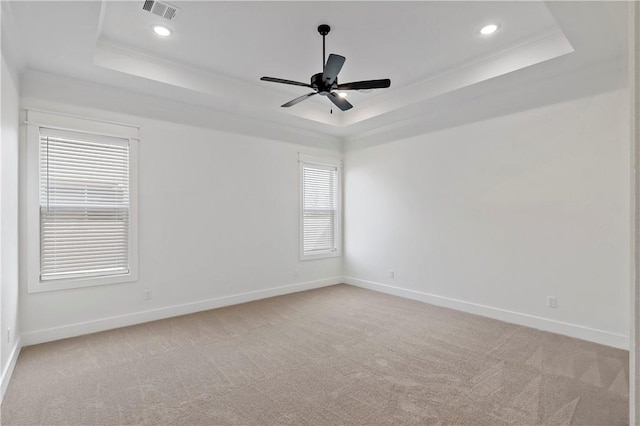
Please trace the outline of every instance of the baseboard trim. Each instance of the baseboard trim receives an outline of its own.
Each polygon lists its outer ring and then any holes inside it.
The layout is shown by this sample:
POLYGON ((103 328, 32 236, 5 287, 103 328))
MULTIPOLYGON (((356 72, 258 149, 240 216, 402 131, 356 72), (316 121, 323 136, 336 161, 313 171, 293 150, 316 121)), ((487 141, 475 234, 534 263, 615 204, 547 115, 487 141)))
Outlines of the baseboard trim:
POLYGON ((5 394, 10 380, 16 365, 17 360, 19 356, 22 346, 22 341, 21 337, 18 337, 7 361, 7 363, 4 367, 0 379, 0 404, 3 399, 5 394))
POLYGON ((75 324, 23 333, 21 337, 23 346, 38 344, 122 327, 189 314, 201 311, 239 304, 266 298, 288 294, 342 283, 343 277, 330 278, 282 286, 261 290, 214 298, 201 301, 171 306, 113 317, 104 318, 75 324))
POLYGON ((629 336, 613 333, 606 331, 521 313, 436 295, 355 278, 351 277, 344 277, 344 282, 351 285, 380 292, 428 303, 511 323, 551 332, 629 351, 629 336))
POLYGON ((587 327, 488 306, 451 298, 350 277, 333 277, 324 279, 276 287, 184 304, 171 306, 119 316, 106 318, 25 333, 19 339, 2 376, 2 396, 14 367, 21 347, 143 323, 257 300, 297 292, 344 283, 355 286, 436 305, 550 332, 556 333, 621 349, 629 350, 629 337, 624 335, 587 327))

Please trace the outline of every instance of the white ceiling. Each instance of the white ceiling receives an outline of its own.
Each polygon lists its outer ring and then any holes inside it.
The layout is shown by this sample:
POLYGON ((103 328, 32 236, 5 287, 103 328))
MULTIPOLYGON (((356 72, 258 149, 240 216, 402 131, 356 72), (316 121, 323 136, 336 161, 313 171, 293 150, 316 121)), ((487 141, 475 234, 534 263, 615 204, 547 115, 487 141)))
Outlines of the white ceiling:
POLYGON ((136 1, 40 2, 8 2, 25 69, 64 76, 205 107, 280 124, 338 136, 352 136, 416 116, 442 98, 492 81, 512 73, 534 72, 541 63, 556 64, 559 72, 626 57, 626 2, 423 2, 346 2, 267 2, 169 1, 181 10, 171 23, 142 10, 143 0, 136 1), (278 107, 283 103, 306 92, 310 89, 258 81, 264 75, 306 82, 322 68, 322 39, 315 28, 323 22, 333 27, 327 38, 327 52, 345 55, 347 60, 339 77, 341 82, 390 77, 391 88, 360 93, 351 91, 348 99, 355 108, 343 113, 319 96, 287 109, 278 107), (151 32, 151 25, 162 22, 173 30, 172 36, 163 40, 151 32), (479 28, 487 23, 498 23, 501 29, 490 37, 478 35, 479 28))

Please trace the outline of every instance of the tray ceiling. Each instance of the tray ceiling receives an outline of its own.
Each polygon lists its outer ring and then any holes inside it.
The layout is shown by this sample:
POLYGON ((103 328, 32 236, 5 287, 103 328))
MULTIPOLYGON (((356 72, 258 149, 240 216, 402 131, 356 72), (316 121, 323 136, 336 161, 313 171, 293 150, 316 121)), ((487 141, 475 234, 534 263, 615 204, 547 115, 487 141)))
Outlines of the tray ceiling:
POLYGON ((9 2, 19 37, 23 41, 26 66, 30 69, 71 77, 199 105, 282 124, 322 131, 335 135, 347 135, 372 129, 389 117, 400 118, 402 110, 412 113, 427 101, 514 72, 575 53, 584 47, 592 62, 624 51, 625 41, 619 25, 625 9, 618 5, 574 6, 581 12, 569 26, 569 6, 538 1, 524 2, 342 2, 253 2, 181 1, 172 3, 180 9, 171 22, 144 10, 141 1, 66 2, 9 2), (345 113, 333 107, 326 98, 316 97, 290 108, 280 108, 281 104, 308 91, 304 88, 293 87, 258 81, 263 74, 305 82, 322 68, 322 40, 315 28, 323 22, 333 27, 327 38, 327 52, 346 56, 347 60, 340 74, 340 82, 390 77, 391 88, 360 93, 350 92, 348 99, 355 107, 345 113), (150 30, 155 23, 165 24, 173 32, 170 37, 160 38, 150 30), (479 29, 487 23, 497 23, 500 29, 491 36, 480 36, 479 29), (603 22, 597 28, 592 25, 597 18, 603 22))

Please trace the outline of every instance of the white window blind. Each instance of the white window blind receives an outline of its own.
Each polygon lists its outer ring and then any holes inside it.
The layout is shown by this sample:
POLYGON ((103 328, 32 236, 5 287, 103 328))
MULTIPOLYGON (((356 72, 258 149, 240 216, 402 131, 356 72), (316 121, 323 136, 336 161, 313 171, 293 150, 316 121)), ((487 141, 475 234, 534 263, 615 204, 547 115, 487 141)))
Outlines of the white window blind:
POLYGON ((303 255, 311 255, 337 251, 338 200, 338 168, 334 166, 302 163, 302 196, 303 200, 302 225, 302 234, 303 255))
POLYGON ((89 134, 40 128, 40 277, 41 281, 126 274, 130 271, 130 211, 129 140, 89 134))

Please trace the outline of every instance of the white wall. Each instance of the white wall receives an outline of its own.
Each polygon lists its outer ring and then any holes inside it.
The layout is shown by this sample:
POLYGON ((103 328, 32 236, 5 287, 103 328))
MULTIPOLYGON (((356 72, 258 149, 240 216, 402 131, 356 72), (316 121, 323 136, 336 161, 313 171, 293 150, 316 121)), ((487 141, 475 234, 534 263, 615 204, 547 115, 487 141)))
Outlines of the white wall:
MULTIPOLYGON (((631 310, 632 314, 630 322, 631 333, 630 368, 629 374, 630 382, 629 406, 631 423, 640 425, 640 273, 640 261, 637 256, 640 248, 640 209, 638 208, 640 200, 640 173, 634 168, 632 195, 632 207, 634 218, 634 223, 632 227, 633 239, 633 256, 634 262, 632 271, 634 280, 631 293, 631 310)), ((629 77, 629 83, 632 98, 630 103, 633 114, 631 121, 631 126, 633 144, 632 149, 633 153, 632 158, 633 165, 640 164, 640 33, 640 9, 635 2, 630 4, 629 77)))
POLYGON ((0 306, 0 381, 3 395, 6 385, 14 355, 17 355, 16 348, 20 334, 18 319, 18 166, 18 133, 19 125, 18 121, 19 101, 16 77, 9 68, 3 55, 0 75, 1 85, 1 119, 0 172, 0 306), (11 330, 10 336, 7 336, 7 329, 11 330))
MULTIPOLYGON (((171 315, 339 281, 344 272, 348 282, 621 347, 628 345, 628 288, 630 276, 628 97, 623 89, 348 152, 345 159, 345 270, 340 259, 298 262, 297 151, 320 152, 317 139, 313 147, 89 108, 92 90, 54 84, 28 83, 22 87, 24 105, 80 115, 138 124, 142 129, 140 152, 140 281, 135 283, 35 294, 21 293, 22 331, 28 344, 171 315), (55 104, 68 92, 83 99, 83 105, 55 104), (546 295, 557 296, 558 309, 546 308, 546 295), (144 301, 144 289, 153 291, 153 300, 144 301), (254 220, 264 218, 269 226, 259 226, 254 220), (296 284, 302 285, 282 290, 269 289, 296 284), (395 279, 388 278, 388 268, 396 271, 395 279)), ((336 144, 327 142, 329 153, 337 153, 336 144)))
POLYGON ((354 150, 345 155, 345 273, 347 282, 622 347, 628 347, 629 325, 630 240, 630 185, 628 123, 628 95, 625 89, 521 112, 385 144, 354 150), (557 296, 557 310, 546 307, 546 296, 557 296), (388 269, 395 270, 395 278, 389 278, 388 269))
POLYGON ((336 154, 335 150, 324 151, 295 144, 229 133, 146 118, 117 114, 80 107, 57 105, 31 98, 25 101, 28 106, 140 125, 141 135, 139 158, 139 244, 140 265, 138 282, 32 294, 27 294, 23 285, 20 306, 25 344, 29 344, 258 298, 340 282, 342 260, 338 258, 300 262, 298 251, 298 151, 336 154), (152 300, 144 300, 145 289, 152 290, 152 300))

